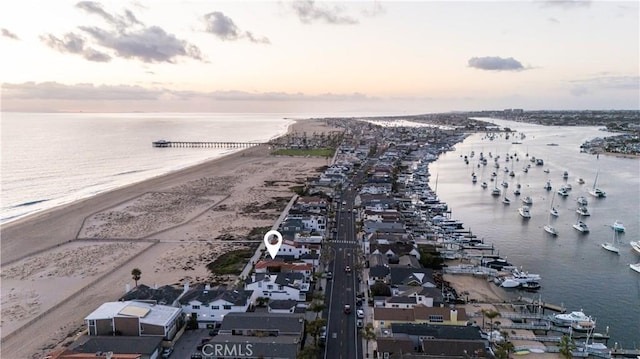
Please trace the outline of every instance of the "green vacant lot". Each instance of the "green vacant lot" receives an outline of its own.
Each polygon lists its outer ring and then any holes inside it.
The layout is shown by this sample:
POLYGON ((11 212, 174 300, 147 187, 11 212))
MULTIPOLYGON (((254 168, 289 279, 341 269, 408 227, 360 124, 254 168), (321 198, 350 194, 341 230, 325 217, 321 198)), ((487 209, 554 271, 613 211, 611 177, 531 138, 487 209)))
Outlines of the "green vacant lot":
POLYGON ((335 149, 278 149, 271 154, 275 155, 279 155, 300 156, 308 156, 325 157, 329 157, 333 156, 335 149))

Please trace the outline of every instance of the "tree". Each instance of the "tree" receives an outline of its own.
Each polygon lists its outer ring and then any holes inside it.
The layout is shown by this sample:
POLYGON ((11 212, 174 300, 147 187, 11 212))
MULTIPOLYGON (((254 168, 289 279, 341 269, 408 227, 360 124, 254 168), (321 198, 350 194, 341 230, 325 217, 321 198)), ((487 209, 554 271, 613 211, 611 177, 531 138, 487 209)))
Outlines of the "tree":
POLYGON ((371 294, 373 297, 378 296, 384 296, 386 297, 391 296, 391 289, 385 283, 381 282, 377 282, 371 286, 371 294))
POLYGON ((366 340, 366 348, 365 353, 366 353, 365 357, 367 358, 369 357, 368 350, 369 341, 371 340, 375 340, 376 336, 373 325, 370 321, 369 323, 366 324, 364 328, 361 332, 362 338, 366 340))
POLYGON ((484 309, 480 312, 482 312, 484 316, 488 318, 490 321, 490 328, 489 339, 491 342, 491 333, 493 330, 493 319, 501 315, 500 314, 499 312, 495 310, 490 310, 484 309))
POLYGON ((316 313, 316 318, 317 320, 320 314, 326 307, 326 306, 323 302, 317 301, 315 301, 310 304, 309 308, 311 311, 316 313))
POLYGON ((317 348, 317 340, 322 331, 322 327, 326 325, 326 320, 321 318, 308 322, 306 322, 307 327, 306 328, 307 333, 312 336, 313 340, 313 346, 317 348))
POLYGON ((135 282, 135 286, 137 287, 138 280, 140 280, 141 276, 141 270, 138 268, 134 268, 131 272, 132 278, 135 282))
POLYGON ((304 348, 299 351, 297 355, 297 359, 317 359, 319 356, 320 351, 317 347, 313 346, 305 346, 304 348))
POLYGON ((269 302, 269 298, 267 297, 257 297, 256 300, 256 305, 260 307, 267 305, 265 304, 269 302))
POLYGON ((560 351, 560 355, 564 358, 567 359, 571 359, 573 356, 572 351, 576 349, 576 346, 572 338, 571 338, 566 334, 562 336, 558 346, 560 351))

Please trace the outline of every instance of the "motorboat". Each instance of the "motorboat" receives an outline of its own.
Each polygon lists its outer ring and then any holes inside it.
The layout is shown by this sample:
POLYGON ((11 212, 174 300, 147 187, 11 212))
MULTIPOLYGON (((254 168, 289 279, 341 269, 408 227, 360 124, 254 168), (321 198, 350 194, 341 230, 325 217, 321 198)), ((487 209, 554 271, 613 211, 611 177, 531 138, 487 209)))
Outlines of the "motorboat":
POLYGON ((508 183, 503 181, 501 184, 503 187, 508 188, 508 183))
POLYGON ((568 171, 564 171, 562 177, 564 179, 568 179, 569 176, 568 171))
POLYGON ((587 207, 585 206, 579 206, 576 211, 579 215, 584 216, 590 216, 590 214, 587 207))
POLYGON ((639 254, 640 254, 640 240, 638 241, 631 241, 630 244, 633 249, 639 254))
POLYGON ((543 159, 536 159, 536 165, 539 166, 543 166, 544 164, 544 163, 543 159))
POLYGON ((564 188, 566 189, 564 190, 571 191, 572 189, 572 185, 567 183, 568 184, 565 184, 561 187, 564 188))
POLYGON ((563 187, 561 187, 557 192, 560 196, 567 197, 569 194, 567 190, 563 187))
POLYGON ((519 196, 521 193, 519 189, 515 189, 513 193, 514 193, 515 196, 519 196))
POLYGON ((488 187, 487 183, 483 181, 481 184, 481 186, 484 190, 485 189, 488 187))
POLYGON ((523 170, 523 172, 527 173, 528 171, 528 167, 524 167, 523 170))
POLYGON ((578 178, 577 180, 578 184, 582 184, 581 185, 585 183, 584 179, 582 178, 578 178))
POLYGON ((526 282, 521 284, 521 288, 522 288, 528 291, 535 291, 541 288, 541 286, 539 282, 535 281, 528 281, 526 282))
POLYGON ((625 228, 622 222, 618 220, 616 220, 612 226, 613 229, 617 232, 625 232, 625 228))
POLYGON ((501 281, 500 285, 501 287, 508 288, 516 288, 521 286, 521 283, 518 281, 514 279, 510 278, 505 278, 501 281))
POLYGON ((515 175, 515 173, 512 169, 509 173, 510 178, 511 177, 514 177, 515 175))
POLYGON ((588 200, 583 196, 579 196, 577 199, 577 203, 582 206, 587 206, 588 204, 588 200))
POLYGON ((507 205, 511 204, 511 202, 509 198, 505 195, 502 200, 502 204, 503 202, 506 206, 507 205))
POLYGON ((524 218, 527 219, 531 218, 530 208, 527 206, 523 206, 518 209, 519 214, 524 218))
POLYGON ((630 268, 635 271, 639 273, 640 273, 640 262, 638 263, 632 264, 634 263, 629 264, 630 268))
POLYGON ((472 183, 476 183, 477 181, 477 177, 478 176, 474 175, 472 177, 472 183))
POLYGON ((544 230, 548 233, 554 236, 556 236, 558 235, 558 231, 552 226, 549 224, 548 224, 544 226, 544 230))
POLYGON ((548 174, 549 172, 550 174, 550 170, 549 169, 545 169, 544 172, 548 174))
POLYGON ((602 248, 606 249, 605 250, 619 254, 619 249, 613 244, 609 242, 606 242, 601 244, 602 248))
POLYGON ((559 215, 559 211, 555 207, 551 207, 550 212, 550 214, 556 217, 560 216, 559 215))
POLYGON ((577 223, 573 225, 573 228, 583 233, 588 233, 590 230, 588 226, 585 222, 581 221, 578 221, 577 223))
POLYGON ((576 330, 584 331, 594 329, 595 327, 595 321, 590 317, 584 314, 582 310, 578 311, 575 311, 568 314, 558 314, 553 317, 554 323, 559 326, 570 327, 576 330))
POLYGON ((527 205, 531 205, 533 202, 531 197, 530 196, 526 196, 522 198, 522 202, 527 205))
POLYGON ((548 191, 550 191, 552 188, 550 181, 547 181, 543 188, 548 191))
POLYGON ((494 196, 500 196, 501 192, 501 190, 499 188, 495 187, 494 186, 494 190, 493 188, 491 194, 494 196))

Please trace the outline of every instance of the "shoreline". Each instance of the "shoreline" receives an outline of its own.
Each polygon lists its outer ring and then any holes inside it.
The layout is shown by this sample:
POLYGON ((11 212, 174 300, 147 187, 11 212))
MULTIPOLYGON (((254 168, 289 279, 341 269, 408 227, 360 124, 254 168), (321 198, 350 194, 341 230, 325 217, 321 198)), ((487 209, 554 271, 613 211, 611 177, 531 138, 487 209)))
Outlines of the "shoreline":
MULTIPOLYGON (((227 165, 235 161, 240 161, 244 157, 248 159, 265 155, 265 146, 256 146, 238 150, 215 158, 198 163, 188 167, 175 170, 156 176, 99 193, 51 208, 32 213, 0 225, 0 245, 2 249, 0 256, 0 267, 10 264, 24 258, 55 247, 76 239, 79 233, 73 234, 58 227, 56 232, 48 234, 48 239, 44 239, 34 231, 30 231, 28 227, 50 221, 59 220, 68 215, 81 216, 87 217, 93 214, 83 210, 84 207, 101 208, 105 209, 117 205, 120 199, 133 197, 133 193, 142 193, 162 187, 183 177, 190 177, 206 171, 210 168, 227 165), (32 252, 20 254, 13 253, 15 250, 10 242, 18 236, 30 241, 32 252), (56 233, 68 239, 55 241, 56 233), (102 202, 104 206, 98 206, 95 202, 102 202), (43 239, 51 242, 43 244, 43 239)), ((292 123, 287 126, 287 131, 273 138, 281 137, 293 133, 299 128, 304 128, 303 121, 317 121, 315 120, 297 120, 289 119, 292 123)), ((94 213, 102 210, 98 208, 94 213)), ((82 227, 82 222, 77 224, 82 227)))
MULTIPOLYGON (((24 217, 1 227, 2 261, 2 355, 17 358, 33 358, 69 341, 84 326, 83 317, 104 302, 116 300, 124 294, 126 285, 133 287, 131 268, 138 268, 143 272, 139 285, 180 285, 188 282, 233 283, 235 275, 214 275, 205 267, 223 253, 244 248, 249 244, 224 239, 226 235, 240 240, 256 227, 271 226, 279 214, 279 208, 282 198, 290 199, 293 189, 328 163, 326 158, 312 157, 272 156, 269 146, 256 146, 192 166, 24 217)), ((319 120, 298 120, 288 126, 287 133, 334 131, 319 120)))

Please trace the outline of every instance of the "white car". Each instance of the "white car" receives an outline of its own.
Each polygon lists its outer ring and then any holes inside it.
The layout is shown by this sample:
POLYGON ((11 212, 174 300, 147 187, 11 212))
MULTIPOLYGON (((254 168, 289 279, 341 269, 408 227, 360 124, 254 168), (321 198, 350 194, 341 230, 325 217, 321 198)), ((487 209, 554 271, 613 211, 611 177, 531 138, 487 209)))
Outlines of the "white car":
POLYGON ((364 318, 364 311, 362 309, 358 309, 356 313, 357 317, 360 318, 364 318))
POLYGON ((356 323, 356 324, 358 328, 362 328, 363 326, 363 321, 362 319, 358 319, 356 323))

